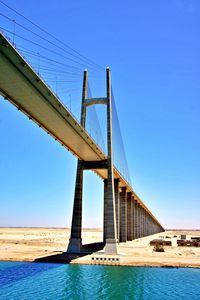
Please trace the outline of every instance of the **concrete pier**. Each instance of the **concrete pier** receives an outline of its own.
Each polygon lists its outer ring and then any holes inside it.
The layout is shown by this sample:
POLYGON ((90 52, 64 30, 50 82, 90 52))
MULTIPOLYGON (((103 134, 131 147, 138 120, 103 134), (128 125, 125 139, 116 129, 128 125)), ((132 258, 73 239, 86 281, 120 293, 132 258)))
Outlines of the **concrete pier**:
POLYGON ((132 219, 133 217, 132 227, 133 239, 135 239, 135 200, 133 195, 132 197, 132 219))
POLYGON ((133 240, 133 207, 132 209, 133 204, 132 197, 132 193, 128 192, 127 195, 127 240, 129 241, 133 240))
POLYGON ((107 207, 107 194, 106 196, 107 190, 107 179, 104 179, 104 200, 103 215, 104 213, 103 219, 104 217, 103 222, 103 242, 105 243, 106 238, 107 234, 107 219, 106 221, 107 213, 106 215, 107 207))
POLYGON ((122 187, 121 189, 120 198, 120 242, 126 242, 127 240, 127 198, 126 187, 122 187))
POLYGON ((139 211, 138 207, 139 205, 137 201, 135 201, 135 239, 139 238, 139 211))
POLYGON ((77 253, 81 252, 82 246, 81 229, 82 231, 82 195, 83 175, 83 171, 81 167, 81 163, 82 162, 78 161, 77 170, 76 183, 74 201, 73 214, 72 219, 71 234, 69 242, 68 250, 67 251, 71 253, 73 253, 77 252, 77 253))
POLYGON ((115 207, 116 223, 116 227, 117 241, 119 241, 119 232, 120 216, 120 200, 119 183, 119 179, 114 179, 114 183, 115 197, 115 207))

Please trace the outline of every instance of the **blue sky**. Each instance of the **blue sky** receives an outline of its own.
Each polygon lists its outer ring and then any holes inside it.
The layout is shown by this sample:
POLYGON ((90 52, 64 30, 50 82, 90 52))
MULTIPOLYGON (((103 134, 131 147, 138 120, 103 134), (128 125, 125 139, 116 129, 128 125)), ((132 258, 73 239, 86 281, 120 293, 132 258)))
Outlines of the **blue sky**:
MULTIPOLYGON (((136 192, 152 211, 163 225, 168 228, 200 228, 199 220, 200 200, 200 161, 199 157, 200 149, 199 133, 200 129, 200 42, 199 38, 200 18, 200 4, 198 0, 138 1, 94 1, 90 0, 80 1, 19 1, 7 0, 6 3, 49 32, 105 68, 109 65, 112 72, 113 88, 133 186, 136 192)), ((49 136, 7 102, 0 98, 0 133, 1 137, 0 158, 0 180, 1 184, 0 195, 1 206, 0 215, 0 226, 54 226, 63 227, 70 226, 73 200, 76 166, 76 159, 49 136)), ((84 184, 84 204, 83 227, 102 227, 103 203, 103 185, 100 179, 91 172, 86 172, 84 184)), ((104 92, 105 73, 98 72, 91 83, 91 87, 96 97, 104 92)), ((10 14, 1 3, 0 13, 10 14)), ((76 86, 81 88, 81 77, 76 86)))

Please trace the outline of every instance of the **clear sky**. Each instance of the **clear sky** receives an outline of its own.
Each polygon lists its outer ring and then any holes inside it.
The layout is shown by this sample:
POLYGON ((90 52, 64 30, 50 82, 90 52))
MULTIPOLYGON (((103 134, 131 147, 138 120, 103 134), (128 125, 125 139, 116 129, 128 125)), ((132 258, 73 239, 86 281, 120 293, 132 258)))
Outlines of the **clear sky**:
MULTIPOLYGON (((200 208, 200 133, 200 41, 199 37, 200 21, 200 2, 196 0, 176 0, 104 1, 82 0, 72 1, 42 1, 6 0, 6 3, 49 32, 105 68, 109 65, 112 72, 113 87, 133 186, 136 192, 166 228, 200 228, 199 212, 200 208)), ((71 222, 76 166, 76 158, 74 157, 9 103, 0 98, 0 226, 46 226, 63 227, 70 226, 71 222)), ((103 205, 103 185, 101 180, 91 172, 86 172, 84 184, 84 204, 83 227, 102 227, 103 205)), ((94 91, 95 96, 105 92, 99 82, 94 91)), ((0 3, 0 13, 8 15, 9 11, 0 3)), ((100 72, 99 75, 104 83, 105 74, 100 72)), ((81 88, 81 77, 77 85, 81 88)))

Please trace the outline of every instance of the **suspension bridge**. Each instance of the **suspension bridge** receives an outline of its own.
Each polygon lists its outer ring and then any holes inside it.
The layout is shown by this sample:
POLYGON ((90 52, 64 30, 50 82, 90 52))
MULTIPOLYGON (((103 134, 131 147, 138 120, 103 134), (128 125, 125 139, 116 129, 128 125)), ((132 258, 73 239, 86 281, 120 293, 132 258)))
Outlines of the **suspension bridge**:
POLYGON ((121 132, 111 81, 111 73, 109 68, 105 70, 94 61, 81 54, 12 8, 0 0, 3 10, 0 14, 1 21, 0 48, 0 94, 37 124, 70 152, 77 157, 77 169, 70 240, 67 251, 77 253, 82 251, 82 205, 83 199, 82 194, 84 170, 92 170, 104 181, 104 192, 103 239, 105 246, 105 253, 117 253, 117 243, 128 241, 165 230, 150 210, 135 192, 132 185, 121 132), (92 97, 89 81, 89 76, 94 83, 95 76, 100 73, 104 72, 106 79, 106 90, 97 97, 92 97), (80 84, 83 76, 82 97, 80 91, 80 84), (96 108, 105 107, 100 113, 96 108), (81 99, 80 103, 73 99, 81 99), (87 67, 88 71, 82 71, 87 67))
MULTIPOLYGON (((73 253, 82 251, 82 191, 84 170, 93 170, 104 182, 104 206, 103 235, 105 246, 105 253, 117 253, 117 244, 120 242, 125 242, 159 232, 164 231, 163 227, 153 214, 135 192, 131 184, 129 177, 124 175, 117 166, 114 159, 116 149, 113 145, 114 130, 121 136, 120 128, 118 123, 117 129, 114 129, 113 122, 114 100, 111 84, 111 73, 109 68, 106 69, 106 95, 95 98, 90 96, 88 82, 88 74, 87 70, 84 71, 82 92, 81 115, 80 123, 71 112, 60 100, 57 96, 28 62, 5 36, 1 32, 0 37, 0 94, 36 123, 56 140, 78 158, 74 201, 70 241, 68 247, 67 251, 73 253), (87 111, 93 105, 102 105, 106 106, 106 114, 107 118, 106 129, 106 141, 107 147, 102 148, 100 144, 86 131, 87 111)), ((127 165, 126 159, 121 161, 121 165, 127 165)), ((122 150, 119 151, 124 153, 124 149, 122 144, 122 150)))

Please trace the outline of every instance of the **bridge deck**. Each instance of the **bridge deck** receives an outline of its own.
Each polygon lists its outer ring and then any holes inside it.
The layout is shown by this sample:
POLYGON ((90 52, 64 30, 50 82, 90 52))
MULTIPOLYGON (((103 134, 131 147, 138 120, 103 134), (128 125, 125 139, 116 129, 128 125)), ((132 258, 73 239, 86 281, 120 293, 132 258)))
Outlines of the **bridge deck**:
MULTIPOLYGON (((82 160, 89 161, 101 160, 106 159, 106 156, 96 143, 70 112, 41 78, 36 73, 9 41, 0 32, 0 94, 8 100, 46 131, 76 156, 82 160)), ((137 200, 159 225, 158 220, 154 217, 150 211, 133 190, 129 183, 125 180, 115 166, 114 168, 114 174, 115 178, 120 178, 120 186, 126 186, 128 191, 132 192, 137 200)), ((107 178, 107 170, 95 170, 95 172, 103 179, 107 178)))

